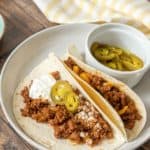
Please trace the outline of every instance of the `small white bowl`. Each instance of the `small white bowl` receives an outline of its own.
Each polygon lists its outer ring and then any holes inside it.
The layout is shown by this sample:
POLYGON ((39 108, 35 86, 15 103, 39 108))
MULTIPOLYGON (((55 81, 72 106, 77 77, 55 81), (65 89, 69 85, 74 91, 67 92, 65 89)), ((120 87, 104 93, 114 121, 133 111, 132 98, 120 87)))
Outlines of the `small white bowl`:
POLYGON ((4 19, 0 13, 0 40, 1 40, 4 34, 5 28, 5 24, 4 19))
POLYGON ((116 23, 106 23, 108 24, 100 25, 100 26, 93 29, 88 35, 87 40, 86 38, 85 57, 86 63, 110 75, 122 81, 131 87, 135 86, 141 79, 150 66, 150 43, 143 33, 136 29, 127 25, 116 23), (90 48, 93 42, 98 42, 116 46, 127 49, 134 53, 135 54, 143 60, 144 64, 143 68, 140 69, 135 71, 118 71, 107 67, 95 59, 90 50, 90 48))

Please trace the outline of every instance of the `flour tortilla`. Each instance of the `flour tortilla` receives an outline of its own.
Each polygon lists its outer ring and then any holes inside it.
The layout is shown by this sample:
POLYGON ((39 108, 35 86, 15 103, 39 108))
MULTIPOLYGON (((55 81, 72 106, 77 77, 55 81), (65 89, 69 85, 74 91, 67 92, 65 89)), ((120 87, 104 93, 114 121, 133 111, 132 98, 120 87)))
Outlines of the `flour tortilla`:
POLYGON ((147 116, 145 107, 142 101, 138 95, 131 89, 125 84, 122 82, 106 74, 101 71, 97 70, 96 69, 91 67, 80 60, 72 55, 68 53, 67 53, 65 57, 66 60, 69 56, 70 57, 74 60, 76 64, 80 66, 80 68, 89 73, 94 74, 103 78, 111 84, 116 86, 133 100, 138 111, 142 118, 140 121, 136 121, 134 128, 131 130, 125 129, 123 122, 121 118, 118 114, 116 110, 112 107, 106 99, 93 88, 86 82, 83 80, 77 75, 68 67, 64 64, 65 66, 71 73, 84 89, 89 95, 96 103, 105 113, 111 120, 117 126, 127 139, 129 141, 137 137, 144 127, 145 125, 147 116))
POLYGON ((120 131, 110 120, 101 110, 90 98, 68 71, 66 70, 64 66, 61 62, 54 54, 50 54, 49 57, 42 62, 35 68, 33 70, 19 85, 15 92, 13 102, 13 108, 14 114, 19 125, 28 136, 34 140, 42 145, 44 145, 47 149, 56 150, 78 150, 76 149, 85 150, 90 150, 111 149, 115 149, 121 146, 126 140, 122 133, 120 131), (97 108, 103 117, 109 124, 112 128, 114 134, 114 138, 109 140, 103 140, 99 145, 92 147, 90 147, 84 144, 82 145, 73 143, 68 140, 56 139, 54 136, 53 130, 51 126, 47 124, 42 123, 38 123, 34 120, 28 117, 23 117, 21 114, 20 109, 24 107, 23 97, 19 94, 24 87, 24 86, 28 86, 32 80, 45 74, 48 74, 54 71, 59 71, 62 79, 65 80, 69 81, 70 84, 74 87, 78 88, 85 97, 97 108))

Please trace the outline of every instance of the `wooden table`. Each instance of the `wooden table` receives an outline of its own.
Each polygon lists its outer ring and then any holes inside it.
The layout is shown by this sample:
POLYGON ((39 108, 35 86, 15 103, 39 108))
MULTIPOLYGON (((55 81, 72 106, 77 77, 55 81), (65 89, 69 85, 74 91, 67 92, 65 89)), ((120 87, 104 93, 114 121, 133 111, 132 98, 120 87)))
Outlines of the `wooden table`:
MULTIPOLYGON (((34 33, 48 27, 56 25, 55 23, 50 23, 45 17, 38 9, 31 0, 0 0, 0 13, 4 16, 6 23, 6 31, 3 39, 1 43, 0 44, 0 56, 1 54, 0 61, 0 68, 1 68, 5 60, 9 54, 11 50, 12 50, 21 42, 26 38, 33 34, 34 33)), ((34 148, 27 143, 18 136, 13 130, 8 123, 0 107, 0 150, 34 150, 34 148)), ((137 150, 149 150, 150 148, 150 140, 148 141, 137 150)))

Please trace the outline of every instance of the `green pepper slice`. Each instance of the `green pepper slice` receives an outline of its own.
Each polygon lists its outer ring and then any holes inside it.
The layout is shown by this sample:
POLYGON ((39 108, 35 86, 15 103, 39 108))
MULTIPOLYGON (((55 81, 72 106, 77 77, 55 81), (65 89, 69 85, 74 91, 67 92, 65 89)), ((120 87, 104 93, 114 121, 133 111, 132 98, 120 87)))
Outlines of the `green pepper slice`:
POLYGON ((71 92, 72 92, 72 88, 71 85, 66 81, 60 80, 58 81, 57 81, 53 87, 52 86, 51 93, 50 94, 52 99, 54 103, 59 104, 64 104, 64 101, 66 93, 71 92))
POLYGON ((100 61, 109 61, 115 58, 116 57, 114 53, 112 53, 105 55, 102 54, 98 48, 94 53, 94 56, 100 61))
POLYGON ((91 47, 91 51, 93 52, 99 47, 99 43, 98 42, 94 42, 91 47))
POLYGON ((70 92, 66 94, 65 97, 65 105, 68 111, 72 112, 73 113, 77 111, 79 104, 79 96, 77 95, 73 92, 70 92))

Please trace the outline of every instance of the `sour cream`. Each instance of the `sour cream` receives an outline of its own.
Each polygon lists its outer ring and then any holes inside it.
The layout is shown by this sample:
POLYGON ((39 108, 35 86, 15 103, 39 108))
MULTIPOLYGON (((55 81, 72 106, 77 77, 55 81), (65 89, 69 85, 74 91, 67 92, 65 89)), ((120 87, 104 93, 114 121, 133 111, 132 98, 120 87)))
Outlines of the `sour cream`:
POLYGON ((34 79, 32 83, 29 91, 29 95, 30 97, 35 99, 37 98, 41 98, 48 99, 49 101, 51 100, 50 96, 50 92, 52 87, 56 82, 55 78, 47 74, 48 75, 43 75, 38 78, 34 79))

